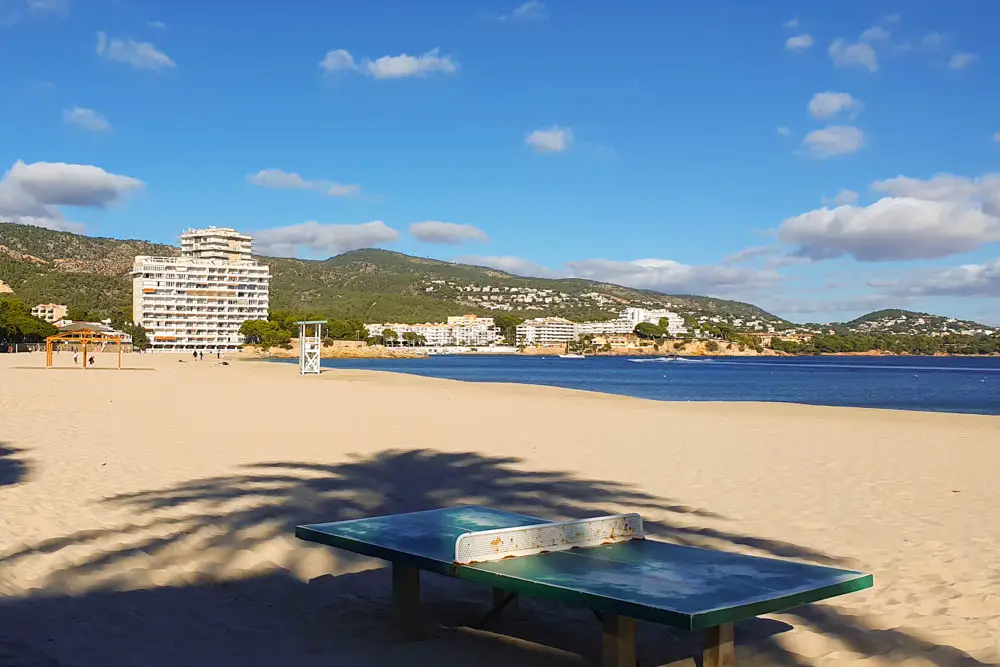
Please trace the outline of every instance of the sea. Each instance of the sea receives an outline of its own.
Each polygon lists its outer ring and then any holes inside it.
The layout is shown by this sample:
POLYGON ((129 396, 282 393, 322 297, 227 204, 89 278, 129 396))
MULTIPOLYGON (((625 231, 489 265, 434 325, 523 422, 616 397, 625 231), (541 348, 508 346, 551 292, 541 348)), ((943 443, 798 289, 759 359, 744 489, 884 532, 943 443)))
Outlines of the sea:
POLYGON ((553 386, 666 401, 762 401, 923 411, 1000 415, 1000 357, 839 357, 727 357, 723 358, 591 357, 584 359, 563 359, 556 356, 501 355, 472 354, 468 355, 442 355, 416 359, 322 359, 323 368, 367 369, 476 382, 503 382, 553 386))

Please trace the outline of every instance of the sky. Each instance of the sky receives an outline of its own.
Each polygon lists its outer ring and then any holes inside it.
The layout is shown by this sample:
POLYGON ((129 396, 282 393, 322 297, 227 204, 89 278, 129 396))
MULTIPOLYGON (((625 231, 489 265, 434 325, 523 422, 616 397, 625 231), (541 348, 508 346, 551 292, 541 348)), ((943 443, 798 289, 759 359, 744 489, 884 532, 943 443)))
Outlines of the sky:
POLYGON ((0 0, 0 219, 96 235, 174 243, 185 228, 228 225, 252 234, 259 253, 319 259, 364 246, 490 266, 528 276, 592 278, 636 287, 739 299, 798 322, 844 321, 878 308, 899 307, 1000 324, 1000 40, 1000 3, 984 0, 694 1, 518 0, 286 0, 282 1, 0 0))

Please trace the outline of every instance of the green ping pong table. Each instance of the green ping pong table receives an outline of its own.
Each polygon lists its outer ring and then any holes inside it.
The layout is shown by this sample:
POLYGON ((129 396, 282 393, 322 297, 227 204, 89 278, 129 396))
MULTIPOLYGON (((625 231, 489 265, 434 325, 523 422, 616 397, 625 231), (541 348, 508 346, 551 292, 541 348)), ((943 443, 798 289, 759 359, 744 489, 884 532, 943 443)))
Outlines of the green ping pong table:
POLYGON ((635 666, 635 620, 643 620, 685 629, 705 631, 704 667, 735 666, 734 622, 872 587, 873 576, 860 572, 685 546, 644 538, 639 515, 619 515, 569 522, 556 522, 479 506, 464 506, 296 527, 296 537, 392 562, 394 615, 401 634, 413 638, 419 627, 419 570, 491 585, 494 593, 493 616, 518 594, 549 598, 592 609, 602 623, 602 665, 621 667, 635 666))

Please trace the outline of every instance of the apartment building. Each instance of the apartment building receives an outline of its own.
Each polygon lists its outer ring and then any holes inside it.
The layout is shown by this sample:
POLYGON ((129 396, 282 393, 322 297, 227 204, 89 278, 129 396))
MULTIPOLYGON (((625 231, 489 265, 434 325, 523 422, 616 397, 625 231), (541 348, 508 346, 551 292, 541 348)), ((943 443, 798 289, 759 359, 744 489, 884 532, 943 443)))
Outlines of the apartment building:
POLYGON ((428 346, 488 346, 496 343, 500 336, 492 318, 473 315, 449 316, 446 323, 429 323, 415 324, 393 323, 366 324, 369 336, 379 336, 387 329, 394 331, 402 340, 404 333, 412 333, 423 336, 428 346))
POLYGON ((516 328, 516 336, 518 345, 536 345, 541 346, 563 344, 577 339, 576 324, 566 319, 558 317, 544 317, 526 320, 516 328))
POLYGON ((136 256, 133 269, 133 321, 146 329, 152 351, 181 352, 196 350, 211 351, 234 351, 244 342, 239 330, 245 320, 266 320, 268 312, 270 272, 268 266, 252 259, 252 238, 233 229, 211 227, 185 231, 181 237, 181 255, 177 257, 136 256))
POLYGON ((31 309, 31 316, 41 319, 49 323, 53 323, 62 320, 66 317, 68 310, 67 305, 49 303, 47 304, 38 304, 31 309))

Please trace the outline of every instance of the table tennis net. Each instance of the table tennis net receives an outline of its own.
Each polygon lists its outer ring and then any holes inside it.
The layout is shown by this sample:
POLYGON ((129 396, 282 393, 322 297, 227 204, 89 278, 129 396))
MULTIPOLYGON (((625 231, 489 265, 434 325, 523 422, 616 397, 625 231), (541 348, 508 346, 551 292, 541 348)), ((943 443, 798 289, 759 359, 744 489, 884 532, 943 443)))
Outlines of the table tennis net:
POLYGON ((455 563, 467 564, 583 547, 592 547, 644 538, 642 520, 639 514, 631 513, 576 520, 464 533, 457 538, 455 563))

